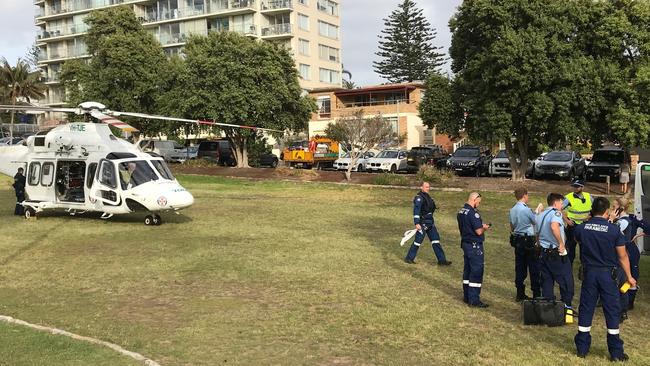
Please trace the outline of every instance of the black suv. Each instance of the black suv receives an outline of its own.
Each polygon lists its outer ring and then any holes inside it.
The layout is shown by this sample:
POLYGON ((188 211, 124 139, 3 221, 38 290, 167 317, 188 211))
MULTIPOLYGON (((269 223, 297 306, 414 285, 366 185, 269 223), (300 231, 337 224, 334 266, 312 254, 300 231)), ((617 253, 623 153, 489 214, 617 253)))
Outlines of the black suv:
POLYGON ((197 158, 204 158, 216 162, 221 165, 228 166, 236 166, 236 161, 231 148, 231 143, 227 140, 213 140, 211 141, 204 141, 200 143, 197 154, 197 158))
POLYGON ((488 172, 489 164, 492 157, 491 157, 489 149, 484 148, 477 146, 466 145, 459 148, 447 160, 447 168, 448 168, 454 171, 458 174, 469 174, 477 176, 486 175, 488 172))
POLYGON ((447 156, 447 152, 438 146, 419 146, 411 148, 407 155, 407 172, 417 172, 422 165, 427 165, 436 166, 439 160, 443 159, 447 156))
POLYGON ((629 154, 619 147, 607 147, 595 150, 591 162, 587 167, 587 179, 590 180, 606 176, 616 180, 619 178, 624 163, 629 165, 631 160, 629 154))

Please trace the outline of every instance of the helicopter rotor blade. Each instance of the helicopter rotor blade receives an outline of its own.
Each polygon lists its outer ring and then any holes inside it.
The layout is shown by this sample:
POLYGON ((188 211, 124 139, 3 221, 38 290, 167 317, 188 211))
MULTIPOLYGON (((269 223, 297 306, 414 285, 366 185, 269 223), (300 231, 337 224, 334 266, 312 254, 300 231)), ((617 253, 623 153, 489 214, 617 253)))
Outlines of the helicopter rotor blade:
POLYGON ((2 105, 0 105, 0 110, 9 111, 25 111, 27 112, 31 111, 38 112, 57 112, 68 113, 83 114, 82 110, 75 108, 68 108, 48 107, 26 106, 2 105))
POLYGON ((120 129, 127 132, 138 132, 139 130, 132 126, 114 117, 101 112, 98 110, 91 110, 88 112, 91 116, 95 118, 101 122, 120 129))
POLYGON ((122 115, 135 117, 147 119, 154 119, 173 122, 178 122, 194 124, 200 125, 217 126, 248 129, 256 131, 259 130, 261 131, 278 132, 282 133, 283 131, 273 129, 263 128, 252 126, 232 124, 222 123, 206 120, 196 120, 180 118, 169 117, 139 113, 111 111, 110 113, 114 115, 122 115))

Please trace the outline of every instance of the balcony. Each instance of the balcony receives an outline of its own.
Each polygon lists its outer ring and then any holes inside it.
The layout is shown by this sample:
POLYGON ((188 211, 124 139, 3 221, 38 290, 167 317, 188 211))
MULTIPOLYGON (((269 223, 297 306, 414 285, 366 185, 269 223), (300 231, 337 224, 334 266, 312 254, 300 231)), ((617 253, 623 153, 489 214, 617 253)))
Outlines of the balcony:
POLYGON ((282 24, 277 24, 262 28, 261 36, 264 38, 278 38, 290 36, 292 35, 292 28, 290 23, 286 23, 282 24))
POLYGON ((141 23, 147 23, 160 22, 169 20, 173 20, 192 17, 207 14, 206 6, 204 5, 200 7, 184 7, 173 9, 166 10, 158 12, 147 12, 144 17, 137 17, 141 23))
POLYGON ((267 0, 262 3, 261 11, 266 14, 270 14, 275 13, 290 11, 293 9, 292 2, 291 0, 267 0))
POLYGON ((257 30, 255 25, 247 25, 241 24, 239 25, 231 25, 227 27, 221 26, 223 27, 209 29, 209 32, 235 32, 246 36, 250 36, 257 37, 257 30))
POLYGON ((93 8, 103 7, 113 5, 117 5, 125 3, 128 0, 73 0, 67 2, 67 7, 72 11, 76 11, 85 10, 93 8))
POLYGON ((34 18, 37 19, 44 16, 45 15, 44 8, 37 8, 35 11, 34 18))
POLYGON ((249 10, 255 11, 255 1, 253 0, 231 0, 230 3, 230 9, 234 10, 241 9, 251 9, 249 10))
POLYGON ((37 34, 37 39, 46 39, 50 38, 67 36, 85 33, 89 29, 88 25, 84 24, 77 25, 56 27, 51 28, 46 31, 41 32, 37 34))
POLYGON ((171 45, 182 44, 186 42, 188 35, 185 33, 174 33, 170 34, 160 34, 158 38, 161 45, 166 46, 171 45))

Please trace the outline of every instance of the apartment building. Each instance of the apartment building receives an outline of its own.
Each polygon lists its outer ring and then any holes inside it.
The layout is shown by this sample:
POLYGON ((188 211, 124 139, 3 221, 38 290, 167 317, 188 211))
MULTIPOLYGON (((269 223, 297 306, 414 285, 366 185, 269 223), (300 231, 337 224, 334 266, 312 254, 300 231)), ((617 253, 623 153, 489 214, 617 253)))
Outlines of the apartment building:
POLYGON ((380 115, 391 123, 393 130, 400 136, 405 137, 403 142, 398 146, 409 149, 415 146, 430 144, 442 145, 447 151, 453 152, 455 141, 445 134, 438 134, 435 127, 431 129, 424 125, 418 113, 418 107, 425 93, 424 83, 401 83, 375 86, 353 89, 345 89, 338 87, 319 88, 311 91, 310 95, 317 100, 318 112, 312 114, 309 124, 309 136, 323 135, 328 124, 335 122, 339 118, 352 115, 359 110, 363 110, 363 115, 367 118, 380 115))
POLYGON ((300 77, 301 86, 306 90, 333 86, 340 87, 342 70, 340 30, 340 1, 326 0, 33 0, 36 7, 35 22, 38 28, 37 43, 41 50, 39 64, 43 71, 48 90, 44 104, 54 106, 63 104, 66 92, 59 80, 59 74, 64 61, 76 58, 90 58, 82 38, 88 28, 83 19, 93 10, 123 5, 131 6, 144 28, 155 36, 169 55, 181 52, 187 38, 192 34, 206 35, 210 32, 233 31, 255 39, 280 43, 292 51, 300 77))

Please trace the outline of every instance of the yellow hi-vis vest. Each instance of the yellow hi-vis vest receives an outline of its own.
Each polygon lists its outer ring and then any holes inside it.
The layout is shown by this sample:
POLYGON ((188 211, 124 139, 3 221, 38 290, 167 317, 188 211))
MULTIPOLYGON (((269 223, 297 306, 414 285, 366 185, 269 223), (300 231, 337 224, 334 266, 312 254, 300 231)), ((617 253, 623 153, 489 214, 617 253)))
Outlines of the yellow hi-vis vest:
POLYGON ((580 199, 575 197, 573 192, 564 196, 569 201, 570 205, 566 207, 567 213, 567 217, 575 222, 579 224, 587 220, 590 214, 592 208, 592 204, 590 194, 585 192, 581 192, 585 203, 580 199))

